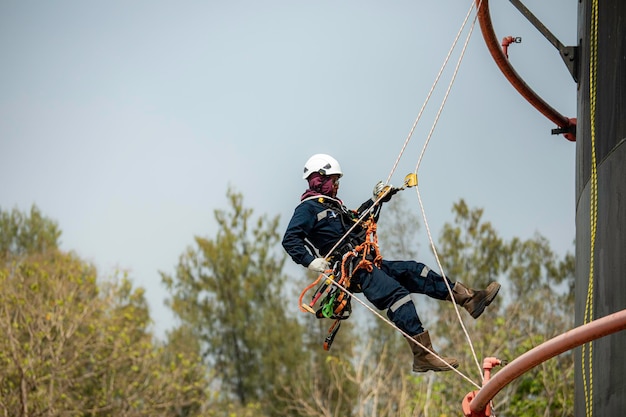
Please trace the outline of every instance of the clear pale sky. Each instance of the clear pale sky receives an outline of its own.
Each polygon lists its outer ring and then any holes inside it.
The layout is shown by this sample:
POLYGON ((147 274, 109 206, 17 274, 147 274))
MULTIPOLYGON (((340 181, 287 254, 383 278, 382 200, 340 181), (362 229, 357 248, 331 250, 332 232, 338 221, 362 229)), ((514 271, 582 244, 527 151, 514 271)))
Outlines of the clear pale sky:
MULTIPOLYGON (((280 216, 283 229, 307 184, 300 178, 304 162, 312 153, 329 153, 339 160, 344 172, 339 196, 352 208, 368 198, 376 181, 387 178, 472 1, 345 0, 111 1, 0 1, 0 208, 27 210, 34 204, 60 225, 62 247, 94 263, 104 277, 117 268, 129 270, 135 284, 146 288, 158 334, 172 325, 158 271, 172 273, 180 255, 198 236, 213 237, 216 231, 213 210, 227 208, 226 191, 229 186, 244 195, 244 204, 258 215, 280 216)), ((477 24, 455 83, 419 169, 419 187, 431 231, 437 237, 444 222, 452 222, 451 205, 463 197, 471 207, 484 207, 485 217, 504 237, 530 238, 540 232, 558 253, 573 252, 575 201, 575 144, 549 132, 555 126, 530 106, 508 83, 491 59, 477 24)), ((491 11, 497 36, 520 36, 523 42, 509 47, 510 61, 531 87, 566 117, 576 117, 576 86, 555 49, 509 2, 491 1, 491 11)), ((469 29, 469 25, 390 182, 396 185, 414 169, 469 29)), ((524 4, 566 45, 576 44, 577 2, 562 0, 524 0, 524 4)), ((413 192, 404 196, 420 216, 418 199, 413 192)), ((429 247, 420 247, 425 258, 429 247)))

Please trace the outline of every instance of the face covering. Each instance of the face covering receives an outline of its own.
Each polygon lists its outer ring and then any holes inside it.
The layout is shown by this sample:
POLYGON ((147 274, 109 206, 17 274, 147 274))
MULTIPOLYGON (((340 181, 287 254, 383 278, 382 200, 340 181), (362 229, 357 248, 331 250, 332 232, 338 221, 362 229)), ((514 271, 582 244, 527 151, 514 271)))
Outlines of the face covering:
POLYGON ((322 194, 334 198, 336 197, 336 192, 334 182, 332 176, 324 176, 316 172, 310 175, 308 179, 309 189, 302 195, 301 200, 307 198, 307 197, 322 194))

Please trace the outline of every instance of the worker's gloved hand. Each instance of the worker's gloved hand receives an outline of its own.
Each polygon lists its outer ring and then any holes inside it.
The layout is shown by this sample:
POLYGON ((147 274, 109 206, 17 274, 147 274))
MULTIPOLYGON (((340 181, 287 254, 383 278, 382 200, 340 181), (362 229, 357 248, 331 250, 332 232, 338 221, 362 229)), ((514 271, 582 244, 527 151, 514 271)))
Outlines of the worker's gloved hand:
POLYGON ((375 186, 373 190, 373 201, 376 201, 382 193, 389 189, 385 196, 381 200, 381 202, 388 202, 391 198, 394 195, 400 190, 390 185, 386 186, 380 180, 375 186))
POLYGON ((372 195, 373 194, 372 198, 375 202, 378 198, 379 194, 383 191, 384 187, 384 183, 382 181, 378 181, 380 182, 377 182, 373 189, 372 195))
POLYGON ((315 259, 309 264, 307 268, 312 271, 322 273, 329 269, 329 262, 324 258, 319 257, 315 259))

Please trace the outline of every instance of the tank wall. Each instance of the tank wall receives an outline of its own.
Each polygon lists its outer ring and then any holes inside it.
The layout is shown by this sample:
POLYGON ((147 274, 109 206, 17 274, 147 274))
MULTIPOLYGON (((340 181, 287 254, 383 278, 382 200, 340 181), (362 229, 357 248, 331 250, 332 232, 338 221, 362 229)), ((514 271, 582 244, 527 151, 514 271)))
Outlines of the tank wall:
MULTIPOLYGON (((591 121, 590 90, 590 23, 592 0, 582 0, 579 4, 578 32, 580 40, 580 58, 578 104, 576 193, 576 325, 583 324, 589 287, 592 227, 591 218, 591 182, 592 164, 590 123, 595 123, 595 143, 598 193, 593 274, 593 318, 598 318, 626 308, 626 41, 625 37, 626 19, 626 3, 622 0, 604 0, 599 3, 598 26, 598 48, 595 119, 591 121)), ((593 354, 591 362, 586 358, 583 365, 581 349, 577 349, 575 356, 575 416, 586 417, 585 390, 592 393, 593 415, 623 415, 626 403, 626 331, 593 341, 593 354)))

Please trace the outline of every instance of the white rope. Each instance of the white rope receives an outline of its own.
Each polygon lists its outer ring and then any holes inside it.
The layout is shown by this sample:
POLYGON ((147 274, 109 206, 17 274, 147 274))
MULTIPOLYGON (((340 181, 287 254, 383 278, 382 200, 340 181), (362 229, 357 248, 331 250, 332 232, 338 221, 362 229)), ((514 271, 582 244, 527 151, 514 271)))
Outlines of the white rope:
MULTIPOLYGON (((392 176, 395 171, 406 148, 411 139, 418 122, 420 120, 424 110, 431 97, 434 90, 439 81, 453 51, 468 21, 474 6, 472 0, 472 4, 459 30, 445 59, 427 96, 411 129, 391 170, 386 181, 386 185, 388 185, 392 176)), ((349 229, 335 244, 324 257, 328 258, 360 223, 368 215, 379 205, 384 195, 380 195, 371 207, 363 213, 349 229)), ((434 124, 430 132, 429 136, 420 156, 420 162, 425 150, 427 144, 434 129, 434 124)), ((470 31, 462 52, 464 52, 472 32, 470 31)), ((460 60, 463 56, 462 54, 456 68, 457 72, 460 64, 460 60)), ((471 28, 473 29, 476 20, 476 16, 471 28)), ((446 91, 450 92, 451 84, 446 91)), ((441 106, 438 114, 441 114, 441 106)), ((419 160, 418 165, 419 168, 419 160)))
POLYGON ((325 278, 331 281, 332 285, 336 286, 350 296, 375 315, 394 328, 404 336, 438 359, 445 363, 448 367, 470 383, 480 389, 481 387, 476 383, 457 369, 451 365, 436 353, 420 343, 408 334, 378 312, 364 302, 364 301, 357 297, 345 287, 338 283, 332 276, 322 273, 325 278))
MULTIPOLYGON (((388 184, 411 138, 427 104, 429 101, 435 88, 438 83, 445 68, 471 15, 474 8, 474 1, 472 1, 469 9, 461 26, 429 92, 408 135, 387 179, 388 184)), ((477 18, 477 13, 474 17, 451 79, 434 121, 428 134, 417 162, 414 173, 417 174, 422 160, 435 128, 437 124, 457 75, 468 44, 474 29, 477 18)), ((447 281, 445 273, 442 266, 432 237, 419 191, 419 187, 415 187, 418 198, 423 219, 427 232, 429 241, 439 268, 442 273, 443 279, 449 293, 451 300, 454 300, 452 290, 447 281)), ((470 347, 471 352, 479 373, 482 377, 482 370, 469 334, 463 322, 456 303, 452 302, 460 324, 470 347)))
MULTIPOLYGON (((451 300, 454 300, 453 294, 440 261, 428 224, 420 193, 418 187, 416 187, 416 193, 418 198, 422 213, 423 220, 426 228, 431 248, 435 257, 437 265, 442 273, 443 280, 449 292, 451 300)), ((482 375, 482 369, 478 360, 473 344, 463 321, 456 303, 452 302, 454 308, 458 319, 470 347, 475 363, 478 368, 479 375, 482 375)))
POLYGON ((463 31, 465 27, 474 6, 472 0, 472 4, 454 40, 435 79, 419 112, 410 130, 398 156, 392 167, 385 184, 389 184, 392 177, 403 155, 406 148, 412 137, 418 123, 422 116, 426 106, 428 103, 443 73, 463 31))
MULTIPOLYGON (((474 8, 474 1, 472 0, 470 8, 462 24, 427 96, 410 130, 398 156, 394 163, 385 184, 388 185, 412 137, 418 122, 421 118, 427 104, 430 100, 431 96, 443 73, 474 8)), ((477 18, 476 14, 473 21, 459 57, 452 77, 421 152, 415 170, 416 175, 426 150, 455 80, 474 28, 477 18)), ((324 274, 333 284, 351 296, 373 313, 406 337, 412 340, 422 348, 432 354, 440 360, 445 362, 439 355, 422 345, 388 319, 384 317, 331 278, 324 274)), ((442 276, 449 293, 451 300, 454 300, 452 290, 448 283, 435 247, 428 223, 418 187, 415 187, 429 240, 439 268, 442 272, 442 276)), ((337 249, 340 244, 365 217, 370 214, 381 201, 384 195, 380 195, 371 207, 362 214, 352 226, 329 251, 326 258, 337 249)), ((452 302, 461 326, 468 342, 482 381, 482 371, 471 339, 461 317, 456 303, 452 302)), ((476 387, 481 388, 478 384, 446 362, 451 369, 476 387)))
MULTIPOLYGON (((461 62, 463 58, 477 19, 477 14, 473 21, 463 47, 447 89, 425 142, 415 168, 415 173, 417 173, 422 160, 433 133, 444 107, 459 70, 461 62)), ((434 256, 439 267, 442 272, 443 280, 448 290, 451 300, 454 300, 452 290, 450 287, 439 258, 429 227, 424 207, 418 187, 416 187, 416 192, 419 202, 425 227, 426 227, 429 240, 434 256)), ((470 336, 459 312, 458 306, 453 301, 453 305, 461 326, 469 345, 476 365, 478 369, 479 375, 482 375, 482 369, 478 359, 470 336)))

